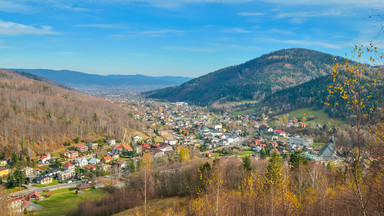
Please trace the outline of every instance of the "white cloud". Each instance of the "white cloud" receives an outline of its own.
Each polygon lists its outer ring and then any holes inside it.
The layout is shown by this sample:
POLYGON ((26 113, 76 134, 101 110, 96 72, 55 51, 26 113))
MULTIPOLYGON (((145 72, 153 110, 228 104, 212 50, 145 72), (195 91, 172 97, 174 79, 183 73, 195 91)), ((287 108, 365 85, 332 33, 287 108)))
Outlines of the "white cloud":
POLYGON ((226 29, 222 32, 233 33, 248 33, 252 32, 243 28, 228 28, 230 29, 226 29))
POLYGON ((359 7, 370 8, 380 8, 384 7, 384 1, 380 0, 329 0, 262 0, 265 2, 281 4, 288 5, 315 5, 332 6, 330 7, 337 6, 341 6, 357 8, 359 7))
POLYGON ((33 26, 15 23, 13 22, 7 22, 0 20, 0 35, 20 35, 24 34, 35 35, 54 34, 59 34, 56 32, 52 31, 52 27, 48 26, 35 27, 33 26))
POLYGON ((148 35, 153 36, 163 36, 167 34, 175 34, 180 35, 184 33, 184 31, 171 29, 162 29, 160 30, 152 30, 140 32, 140 34, 148 35))
POLYGON ((250 2, 254 1, 256 0, 103 0, 104 2, 113 3, 144 3, 153 6, 162 8, 166 8, 170 9, 174 8, 178 8, 188 4, 210 3, 229 4, 234 4, 250 2))
POLYGON ((278 43, 289 44, 305 46, 317 46, 327 48, 335 49, 339 49, 343 48, 339 45, 329 43, 320 41, 313 41, 295 40, 286 40, 270 39, 266 39, 269 40, 272 42, 276 42, 278 43))
POLYGON ((264 13, 256 12, 240 12, 239 15, 242 16, 260 16, 264 15, 264 13))
POLYGON ((13 12, 11 13, 18 12, 28 12, 32 9, 31 8, 23 4, 20 4, 14 1, 0 0, 0 11, 7 12, 13 12))
POLYGON ((275 17, 280 19, 281 18, 294 18, 303 17, 301 18, 308 17, 313 17, 330 16, 346 16, 346 14, 344 14, 340 11, 333 11, 319 12, 315 12, 311 11, 313 12, 299 12, 281 13, 277 14, 275 17))
POLYGON ((80 25, 75 25, 75 27, 79 27, 96 28, 105 28, 109 29, 108 28, 112 29, 119 28, 123 28, 126 26, 119 24, 78 24, 80 25))
POLYGON ((199 52, 215 52, 215 50, 211 48, 203 48, 187 47, 171 46, 165 46, 163 47, 162 48, 162 49, 167 50, 178 50, 182 51, 199 52))

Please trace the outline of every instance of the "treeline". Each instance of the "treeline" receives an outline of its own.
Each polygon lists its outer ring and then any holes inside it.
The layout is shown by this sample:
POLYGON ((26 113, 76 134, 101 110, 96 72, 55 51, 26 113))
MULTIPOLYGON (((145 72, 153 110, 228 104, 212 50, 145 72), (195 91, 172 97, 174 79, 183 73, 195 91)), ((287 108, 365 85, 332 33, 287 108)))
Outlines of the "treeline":
POLYGON ((120 139, 124 136, 125 128, 135 130, 141 129, 141 125, 128 115, 127 111, 119 105, 108 102, 100 98, 93 97, 58 87, 49 85, 45 83, 24 78, 19 78, 17 74, 2 71, 9 77, 3 77, 0 81, 0 120, 2 124, 0 126, 0 149, 8 155, 12 152, 22 153, 26 156, 33 157, 34 152, 38 152, 51 150, 65 142, 78 137, 82 139, 96 134, 100 135, 111 136, 120 139))
MULTIPOLYGON (((149 171, 142 168, 134 175, 128 178, 126 183, 127 189, 114 193, 100 201, 89 201, 79 204, 79 208, 71 215, 86 215, 90 216, 103 215, 111 215, 122 210, 144 205, 146 199, 176 196, 187 196, 188 200, 184 203, 175 203, 172 208, 156 210, 156 215, 286 215, 380 215, 384 213, 382 205, 384 198, 384 191, 381 161, 377 161, 371 165, 370 170, 360 170, 358 179, 351 175, 350 167, 343 165, 336 166, 331 163, 324 164, 307 161, 300 152, 293 153, 290 158, 283 159, 275 151, 268 161, 258 161, 248 158, 241 159, 228 157, 219 159, 207 160, 197 159, 184 163, 169 164, 149 171), (363 196, 359 198, 357 188, 363 196), (121 203, 118 207, 116 203, 121 203)), ((144 215, 145 213, 142 209, 135 215, 144 215)), ((152 211, 148 211, 146 215, 151 215, 152 211)))

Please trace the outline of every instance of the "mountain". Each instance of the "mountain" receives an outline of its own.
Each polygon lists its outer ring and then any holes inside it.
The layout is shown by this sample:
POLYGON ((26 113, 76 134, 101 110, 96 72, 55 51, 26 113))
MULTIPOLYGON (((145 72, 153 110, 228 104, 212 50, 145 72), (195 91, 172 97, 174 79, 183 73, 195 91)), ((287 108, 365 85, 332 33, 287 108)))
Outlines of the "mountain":
POLYGON ((125 131, 134 131, 141 130, 142 125, 134 119, 130 117, 128 111, 120 105, 112 103, 101 98, 91 96, 74 91, 51 85, 28 77, 39 78, 34 75, 29 75, 25 73, 18 73, 8 70, 0 70, 0 117, 1 121, 0 130, 0 153, 4 153, 9 156, 11 152, 16 152, 22 154, 31 158, 34 153, 41 152, 46 150, 50 151, 62 147, 65 141, 70 141, 78 137, 85 140, 89 139, 93 141, 93 138, 103 136, 111 136, 121 140, 125 135, 125 131))
POLYGON ((165 76, 155 77, 140 75, 108 75, 106 76, 93 74, 89 74, 75 71, 65 70, 32 69, 9 69, 16 71, 25 72, 47 78, 54 81, 70 87, 81 91, 98 90, 148 90, 165 87, 178 85, 193 79, 188 77, 174 76, 165 76))
MULTIPOLYGON (((165 99, 171 101, 182 101, 202 105, 209 105, 217 101, 222 102, 249 99, 259 100, 280 90, 299 85, 319 77, 329 74, 335 61, 332 55, 312 50, 298 48, 280 50, 264 55, 239 65, 228 67, 191 80, 179 86, 150 91, 144 93, 145 96, 150 98, 165 99)), ((340 57, 336 57, 336 62, 342 62, 346 60, 340 57)))

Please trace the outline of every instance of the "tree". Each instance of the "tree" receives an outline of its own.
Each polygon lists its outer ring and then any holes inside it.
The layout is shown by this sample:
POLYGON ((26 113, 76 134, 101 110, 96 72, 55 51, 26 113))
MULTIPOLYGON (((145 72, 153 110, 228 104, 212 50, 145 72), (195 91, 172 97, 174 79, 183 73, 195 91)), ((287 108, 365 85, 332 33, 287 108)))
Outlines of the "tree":
POLYGON ((267 168, 266 175, 266 180, 269 185, 273 185, 278 184, 282 181, 282 161, 280 155, 276 152, 278 151, 274 151, 271 156, 270 161, 269 159, 269 164, 267 168))
POLYGON ((179 158, 181 162, 188 161, 190 158, 190 151, 188 147, 184 146, 181 146, 176 149, 177 156, 179 157, 179 158))
POLYGON ((11 211, 9 211, 9 197, 8 199, 9 194, 8 194, 5 189, 1 184, 0 187, 0 211, 2 214, 3 215, 9 215, 7 214, 11 211))
POLYGON ((306 165, 308 163, 308 159, 303 156, 303 151, 301 150, 297 150, 299 151, 296 151, 292 154, 290 155, 289 164, 292 168, 296 168, 300 166, 301 165, 306 165))
POLYGON ((245 156, 243 159, 242 166, 243 164, 244 169, 248 172, 252 171, 252 168, 250 156, 245 156))

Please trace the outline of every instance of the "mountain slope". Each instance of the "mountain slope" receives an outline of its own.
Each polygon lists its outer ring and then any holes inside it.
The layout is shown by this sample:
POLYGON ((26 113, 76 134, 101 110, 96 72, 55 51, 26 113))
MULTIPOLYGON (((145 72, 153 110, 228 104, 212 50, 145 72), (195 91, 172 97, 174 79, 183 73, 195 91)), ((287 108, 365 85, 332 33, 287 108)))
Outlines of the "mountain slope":
POLYGON ((45 150, 50 151, 62 146, 64 142, 75 138, 86 139, 96 136, 110 136, 120 139, 124 136, 124 128, 131 131, 143 128, 139 123, 129 116, 127 110, 116 104, 111 103, 101 98, 94 97, 77 92, 50 85, 43 82, 34 80, 8 70, 0 70, 0 153, 5 152, 8 156, 12 151, 32 157, 33 152, 41 152, 45 150))
MULTIPOLYGON (((230 101, 246 99, 262 99, 266 96, 283 89, 301 84, 330 73, 334 61, 332 55, 327 54, 312 50, 297 48, 280 50, 267 54, 239 65, 228 67, 197 78, 176 87, 171 87, 163 89, 150 91, 145 93, 146 96, 151 98, 166 99, 170 101, 183 101, 203 105, 208 105, 218 101, 230 101)), ((343 58, 337 57, 336 61, 340 62, 345 60, 343 58)))
POLYGON ((92 74, 83 73, 75 71, 65 70, 32 69, 10 69, 17 71, 25 72, 41 76, 65 85, 82 91, 85 90, 95 89, 104 90, 116 89, 137 90, 147 90, 177 85, 181 84, 192 79, 188 77, 179 77, 169 76, 155 77, 140 75, 107 75, 107 76, 92 74))

